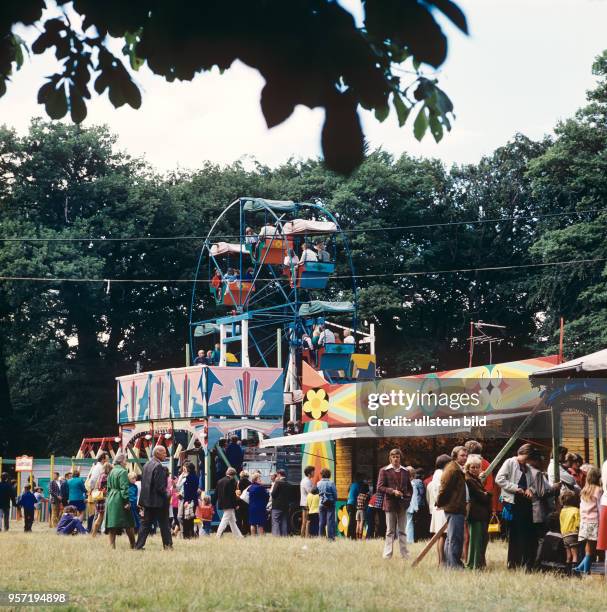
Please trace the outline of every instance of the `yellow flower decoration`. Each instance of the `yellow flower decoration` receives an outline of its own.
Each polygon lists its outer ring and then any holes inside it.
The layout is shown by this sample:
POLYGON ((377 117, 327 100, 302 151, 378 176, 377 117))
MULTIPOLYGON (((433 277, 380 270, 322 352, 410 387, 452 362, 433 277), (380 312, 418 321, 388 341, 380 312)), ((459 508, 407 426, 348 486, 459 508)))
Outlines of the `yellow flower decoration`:
POLYGON ((303 405, 303 410, 307 413, 314 419, 319 419, 328 411, 329 403, 327 399, 327 395, 324 389, 314 390, 312 389, 307 391, 306 396, 306 400, 303 405))
POLYGON ((347 536, 348 530, 349 520, 349 516, 347 510, 347 508, 344 504, 338 511, 337 521, 338 530, 342 535, 347 536))

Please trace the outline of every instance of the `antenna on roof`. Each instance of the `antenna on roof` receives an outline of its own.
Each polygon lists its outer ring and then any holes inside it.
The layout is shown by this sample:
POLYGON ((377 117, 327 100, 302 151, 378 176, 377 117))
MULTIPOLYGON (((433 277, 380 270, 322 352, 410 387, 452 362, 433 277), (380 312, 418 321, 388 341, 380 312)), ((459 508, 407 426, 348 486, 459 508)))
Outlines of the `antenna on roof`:
POLYGON ((493 343, 501 343, 504 339, 499 330, 505 330, 506 326, 495 324, 485 323, 481 321, 476 322, 470 321, 469 351, 469 367, 472 367, 474 348, 476 344, 489 344, 489 363, 492 364, 492 347, 493 343))

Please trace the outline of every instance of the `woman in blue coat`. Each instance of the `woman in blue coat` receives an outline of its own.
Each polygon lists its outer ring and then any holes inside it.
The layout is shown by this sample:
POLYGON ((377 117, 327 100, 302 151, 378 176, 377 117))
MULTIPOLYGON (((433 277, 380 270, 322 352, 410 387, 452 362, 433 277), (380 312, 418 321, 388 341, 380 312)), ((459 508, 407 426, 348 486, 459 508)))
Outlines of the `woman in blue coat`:
POLYGON ((187 475, 184 481, 183 488, 183 515, 182 519, 183 523, 183 536, 185 540, 194 537, 194 521, 196 508, 198 504, 198 478, 196 474, 194 463, 187 463, 187 475))
POLYGON ((265 487, 261 484, 261 473, 254 473, 251 478, 251 484, 248 488, 249 506, 249 522, 251 535, 263 535, 267 519, 267 506, 269 499, 269 494, 265 487))

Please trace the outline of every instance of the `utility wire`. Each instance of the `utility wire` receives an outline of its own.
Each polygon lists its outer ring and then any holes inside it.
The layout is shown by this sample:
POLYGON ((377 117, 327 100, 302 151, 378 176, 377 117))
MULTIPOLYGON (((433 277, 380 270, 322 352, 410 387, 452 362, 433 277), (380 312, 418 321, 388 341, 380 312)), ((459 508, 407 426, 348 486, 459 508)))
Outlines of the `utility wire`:
MULTIPOLYGON (((532 263, 515 265, 452 269, 428 271, 416 271, 370 274, 338 275, 329 277, 335 279, 398 277, 428 276, 461 273, 496 271, 557 266, 606 262, 607 258, 594 258, 592 259, 581 259, 552 262, 532 263)), ((0 276, 0 281, 60 282, 72 282, 77 283, 81 282, 100 283, 127 283, 140 284, 185 283, 190 284, 194 283, 205 284, 213 282, 209 279, 135 279, 113 278, 80 278, 5 276, 0 276)), ((258 278, 255 282, 277 282, 275 278, 268 278, 262 279, 258 278)))
MULTIPOLYGON (((395 230, 410 230, 428 228, 495 223, 511 221, 536 220, 547 218, 551 218, 592 213, 599 213, 607 211, 607 209, 590 209, 581 211, 573 211, 523 217, 518 216, 473 220, 454 221, 422 224, 366 228, 344 229, 340 233, 349 234, 390 231, 395 230)), ((183 236, 151 236, 129 237, 8 237, 0 238, 0 242, 108 242, 127 242, 144 241, 148 242, 161 241, 184 241, 205 240, 208 236, 183 236)), ((230 235, 218 234, 213 238, 242 238, 235 234, 230 235)))

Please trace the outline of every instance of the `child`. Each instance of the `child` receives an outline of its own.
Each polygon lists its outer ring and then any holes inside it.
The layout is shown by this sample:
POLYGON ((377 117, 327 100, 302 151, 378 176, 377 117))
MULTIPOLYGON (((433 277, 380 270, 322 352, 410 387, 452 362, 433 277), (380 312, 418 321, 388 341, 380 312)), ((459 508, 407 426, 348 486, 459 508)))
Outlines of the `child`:
POLYGON ((199 501, 196 511, 196 518, 201 520, 202 524, 202 528, 205 535, 210 535, 213 515, 214 513, 214 509, 209 495, 204 495, 199 501))
POLYGON ((573 571, 590 574, 591 566, 595 556, 596 546, 598 534, 598 527, 600 507, 600 499, 602 495, 602 489, 600 485, 601 479, 601 473, 599 469, 595 467, 591 467, 586 474, 585 484, 580 495, 581 499, 580 504, 580 519, 579 540, 586 540, 585 549, 585 555, 582 561, 573 571))
POLYGON ((319 511, 320 499, 319 492, 317 487, 313 487, 307 497, 308 519, 308 532, 309 536, 318 536, 319 532, 319 511))
POLYGON ((138 507, 137 503, 139 490, 137 486, 137 476, 133 471, 129 475, 129 483, 128 492, 131 510, 134 519, 135 525, 135 529, 138 533, 140 526, 140 519, 138 507))
POLYGON ((74 535, 87 533, 81 521, 76 515, 78 511, 75 506, 68 505, 66 506, 57 526, 57 533, 61 535, 74 535))
POLYGON ((362 483, 359 489, 359 493, 356 500, 356 539, 363 539, 363 532, 365 521, 365 513, 369 498, 369 487, 367 483, 362 483))
POLYGON ((179 533, 180 529, 179 514, 179 489, 177 485, 178 480, 177 477, 173 477, 172 485, 170 491, 171 498, 170 503, 171 503, 172 521, 172 533, 174 537, 179 533))
POLYGON ((578 532, 580 524, 579 498, 577 494, 570 490, 566 490, 562 495, 561 499, 563 507, 560 513, 560 526, 564 544, 566 551, 567 567, 571 570, 572 564, 577 563, 578 532))
POLYGON ((23 494, 19 498, 17 502, 17 506, 22 509, 24 516, 24 532, 31 532, 34 519, 35 509, 37 502, 35 495, 31 491, 31 486, 29 485, 25 485, 23 494))

